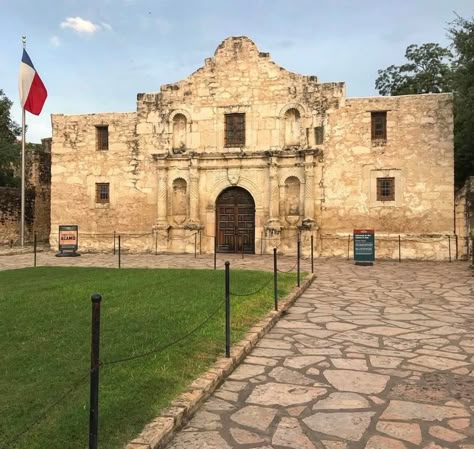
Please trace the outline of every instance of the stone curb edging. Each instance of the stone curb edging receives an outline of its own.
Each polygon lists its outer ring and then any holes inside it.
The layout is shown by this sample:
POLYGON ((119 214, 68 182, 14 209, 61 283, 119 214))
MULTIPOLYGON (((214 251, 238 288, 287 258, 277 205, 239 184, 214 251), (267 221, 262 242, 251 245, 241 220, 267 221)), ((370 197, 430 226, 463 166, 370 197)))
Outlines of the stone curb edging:
POLYGON ((158 417, 146 425, 141 433, 127 444, 125 449, 162 449, 173 438, 175 433, 183 427, 193 416, 198 409, 234 370, 258 343, 262 337, 268 333, 277 322, 314 281, 317 275, 311 274, 304 279, 301 286, 279 301, 278 311, 271 311, 266 316, 250 329, 243 339, 232 347, 230 358, 220 358, 202 375, 191 383, 187 391, 178 396, 169 407, 163 410, 158 417))

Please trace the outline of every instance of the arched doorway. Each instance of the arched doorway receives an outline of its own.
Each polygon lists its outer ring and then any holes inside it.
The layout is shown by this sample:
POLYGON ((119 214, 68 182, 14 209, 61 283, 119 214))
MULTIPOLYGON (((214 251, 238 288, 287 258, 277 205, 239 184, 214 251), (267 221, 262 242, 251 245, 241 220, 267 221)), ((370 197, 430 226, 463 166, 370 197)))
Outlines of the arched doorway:
POLYGON ((236 252, 255 253, 255 203, 250 193, 246 190, 240 187, 229 187, 221 192, 216 201, 217 245, 217 251, 232 253, 236 252))

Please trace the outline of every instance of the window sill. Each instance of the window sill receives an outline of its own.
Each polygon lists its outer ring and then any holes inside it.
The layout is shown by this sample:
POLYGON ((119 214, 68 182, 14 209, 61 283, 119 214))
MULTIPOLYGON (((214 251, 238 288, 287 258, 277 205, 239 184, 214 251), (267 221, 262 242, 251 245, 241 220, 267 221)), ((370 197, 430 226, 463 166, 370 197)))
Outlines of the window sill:
POLYGON ((98 209, 106 209, 110 208, 110 203, 95 203, 95 208, 98 209))
POLYGON ((391 201, 377 201, 373 202, 370 206, 371 208, 384 207, 384 208, 389 207, 399 207, 399 206, 395 200, 391 201))

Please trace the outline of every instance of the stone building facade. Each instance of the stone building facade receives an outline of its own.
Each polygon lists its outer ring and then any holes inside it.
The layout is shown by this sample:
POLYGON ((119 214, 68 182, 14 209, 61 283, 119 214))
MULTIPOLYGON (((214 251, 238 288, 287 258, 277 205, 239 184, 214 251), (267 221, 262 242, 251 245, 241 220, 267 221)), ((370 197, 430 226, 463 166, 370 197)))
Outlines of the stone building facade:
POLYGON ((455 198, 455 208, 456 214, 455 216, 456 232, 458 243, 457 247, 458 251, 458 257, 462 259, 470 259, 474 268, 474 176, 472 176, 467 178, 463 186, 457 190, 455 198))
POLYGON ((315 77, 289 72, 272 61, 268 53, 262 53, 247 37, 230 37, 221 43, 212 58, 206 59, 204 66, 182 81, 162 86, 159 93, 137 94, 137 112, 78 115, 53 114, 51 244, 56 246, 58 224, 79 224, 81 249, 110 250, 112 233, 122 234, 124 247, 139 251, 193 252, 197 232, 201 252, 228 252, 269 253, 275 245, 284 253, 294 253, 298 234, 307 253, 312 235, 318 255, 347 255, 349 235, 354 228, 375 228, 378 257, 398 257, 398 235, 403 243, 403 257, 441 259, 448 258, 448 240, 454 229, 453 142, 452 98, 449 93, 390 97, 346 98, 344 82, 322 83, 315 77))

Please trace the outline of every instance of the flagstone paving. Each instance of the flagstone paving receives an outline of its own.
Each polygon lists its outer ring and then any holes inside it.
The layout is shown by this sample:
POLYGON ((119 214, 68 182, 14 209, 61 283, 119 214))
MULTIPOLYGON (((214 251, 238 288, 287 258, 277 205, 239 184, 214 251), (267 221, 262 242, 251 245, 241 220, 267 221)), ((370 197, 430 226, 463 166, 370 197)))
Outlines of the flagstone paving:
MULTIPOLYGON (((212 254, 201 255, 187 254, 137 254, 125 252, 121 256, 121 268, 195 268, 214 269, 214 258, 212 254)), ((68 266, 118 268, 118 256, 111 253, 82 253, 80 257, 55 257, 56 252, 52 251, 37 252, 37 266, 68 266)), ((223 270, 225 261, 229 260, 231 264, 231 269, 249 269, 273 271, 273 255, 267 255, 260 256, 254 255, 247 255, 243 256, 236 254, 217 254, 216 267, 223 270)), ((4 270, 33 267, 34 257, 31 252, 13 255, 0 251, 0 271, 4 270)), ((279 256, 278 267, 281 271, 295 269, 296 256, 279 256)), ((309 259, 305 257, 301 262, 301 271, 310 271, 311 267, 309 259)))
POLYGON ((346 261, 329 260, 317 266, 317 278, 313 284, 219 389, 169 445, 166 449, 224 449, 228 448, 265 449, 474 449, 473 404, 474 392, 474 282, 467 264, 429 263, 380 263, 373 267, 356 267, 346 261))
MULTIPOLYGON (((244 361, 202 407, 184 429, 177 434, 167 449, 443 449, 474 449, 474 429, 472 417, 474 408, 474 278, 466 263, 406 262, 381 262, 372 267, 357 267, 347 260, 318 260, 316 264, 317 279, 244 361)), ((213 256, 171 255, 126 255, 122 261, 122 267, 170 267, 213 268, 213 256)), ((117 258, 107 254, 87 254, 78 258, 55 258, 51 251, 38 254, 38 264, 52 266, 117 266, 117 258)), ((232 268, 272 270, 272 256, 230 256, 232 268)), ((14 256, 0 256, 0 270, 32 266, 32 254, 21 254, 14 256)), ((294 264, 294 257, 280 257, 280 269, 290 269, 294 264)), ((302 270, 309 271, 309 260, 302 263, 302 270)), ((221 268, 225 259, 219 255, 217 266, 221 268)))

